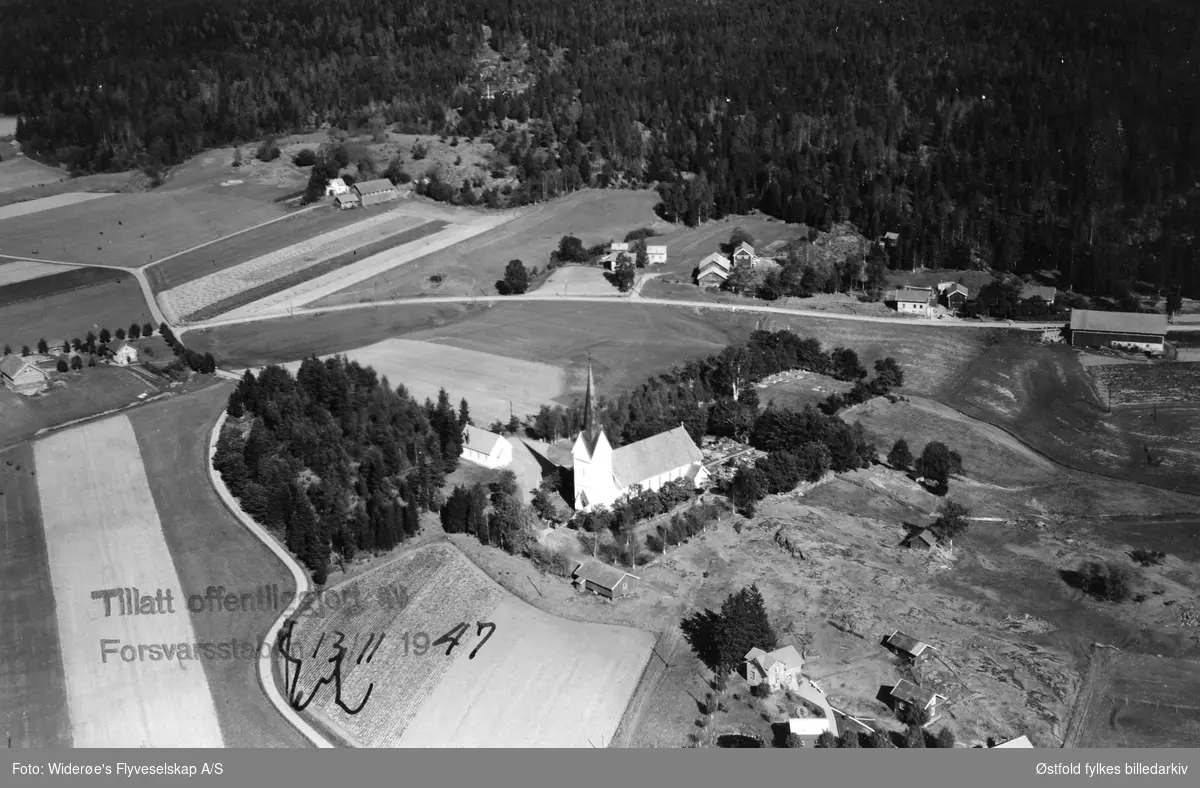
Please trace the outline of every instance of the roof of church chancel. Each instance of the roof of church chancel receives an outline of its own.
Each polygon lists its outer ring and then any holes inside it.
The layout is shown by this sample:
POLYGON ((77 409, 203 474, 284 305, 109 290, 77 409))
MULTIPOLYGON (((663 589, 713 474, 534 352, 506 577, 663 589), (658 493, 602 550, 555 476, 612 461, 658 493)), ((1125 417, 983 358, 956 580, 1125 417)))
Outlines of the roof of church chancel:
POLYGON ((659 475, 691 464, 703 462, 703 454, 681 424, 676 428, 614 450, 612 461, 613 473, 621 486, 628 487, 659 475))

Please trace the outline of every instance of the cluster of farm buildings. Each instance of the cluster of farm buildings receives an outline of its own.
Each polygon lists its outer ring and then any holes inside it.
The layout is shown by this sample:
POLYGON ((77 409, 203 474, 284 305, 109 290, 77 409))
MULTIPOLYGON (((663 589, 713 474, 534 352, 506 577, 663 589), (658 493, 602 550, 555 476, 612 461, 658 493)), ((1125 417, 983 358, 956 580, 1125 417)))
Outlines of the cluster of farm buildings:
POLYGON ((399 190, 389 179, 378 179, 361 182, 348 186, 343 178, 334 178, 329 181, 326 187, 325 195, 334 197, 333 205, 340 210, 350 209, 378 204, 398 199, 401 195, 399 190))
MULTIPOLYGON (((0 381, 8 391, 28 396, 41 393, 49 388, 51 370, 55 368, 59 360, 68 360, 81 354, 76 351, 69 351, 57 356, 21 356, 14 354, 7 355, 0 359, 0 381)), ((128 366, 138 361, 138 350, 124 339, 113 341, 101 347, 101 357, 111 364, 119 366, 128 366)))

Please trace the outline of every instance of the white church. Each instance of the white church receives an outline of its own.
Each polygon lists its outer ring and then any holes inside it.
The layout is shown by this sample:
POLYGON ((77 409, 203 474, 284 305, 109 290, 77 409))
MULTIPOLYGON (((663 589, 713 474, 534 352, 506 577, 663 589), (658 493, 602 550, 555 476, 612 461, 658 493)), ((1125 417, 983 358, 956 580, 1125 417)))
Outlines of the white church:
POLYGON ((589 361, 583 429, 576 438, 571 451, 570 465, 576 511, 587 511, 598 506, 610 506, 638 484, 644 490, 658 490, 664 483, 679 479, 689 479, 697 489, 704 485, 708 477, 701 452, 682 425, 673 429, 615 449, 611 445, 599 424, 592 371, 589 361))

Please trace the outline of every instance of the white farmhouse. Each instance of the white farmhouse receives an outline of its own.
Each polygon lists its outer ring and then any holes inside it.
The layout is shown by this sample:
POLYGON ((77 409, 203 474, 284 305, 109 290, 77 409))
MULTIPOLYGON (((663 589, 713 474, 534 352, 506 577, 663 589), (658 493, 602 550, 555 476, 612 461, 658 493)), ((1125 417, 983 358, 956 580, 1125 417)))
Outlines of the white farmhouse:
POLYGON ((667 261, 667 247, 664 245, 647 245, 645 248, 647 259, 647 265, 665 264, 667 261))
POLYGON ((337 196, 351 191, 342 178, 338 177, 329 180, 326 185, 325 196, 337 196))
POLYGON ((512 445, 505 437, 478 428, 471 425, 464 427, 461 458, 488 468, 501 468, 510 464, 512 460, 512 445))
POLYGON ((127 366, 137 362, 138 358, 138 353, 135 347, 124 340, 118 340, 111 343, 107 346, 106 351, 110 356, 112 363, 121 366, 127 366))

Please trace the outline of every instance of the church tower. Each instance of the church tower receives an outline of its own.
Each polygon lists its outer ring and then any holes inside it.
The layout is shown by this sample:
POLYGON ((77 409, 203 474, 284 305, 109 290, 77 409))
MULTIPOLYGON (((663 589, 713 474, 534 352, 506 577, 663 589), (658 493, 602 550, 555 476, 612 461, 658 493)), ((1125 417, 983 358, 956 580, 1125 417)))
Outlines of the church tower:
POLYGON ((584 511, 597 505, 609 505, 620 495, 612 471, 612 448, 606 437, 600 424, 592 366, 589 357, 584 407, 584 425, 572 448, 575 499, 573 508, 584 511))

